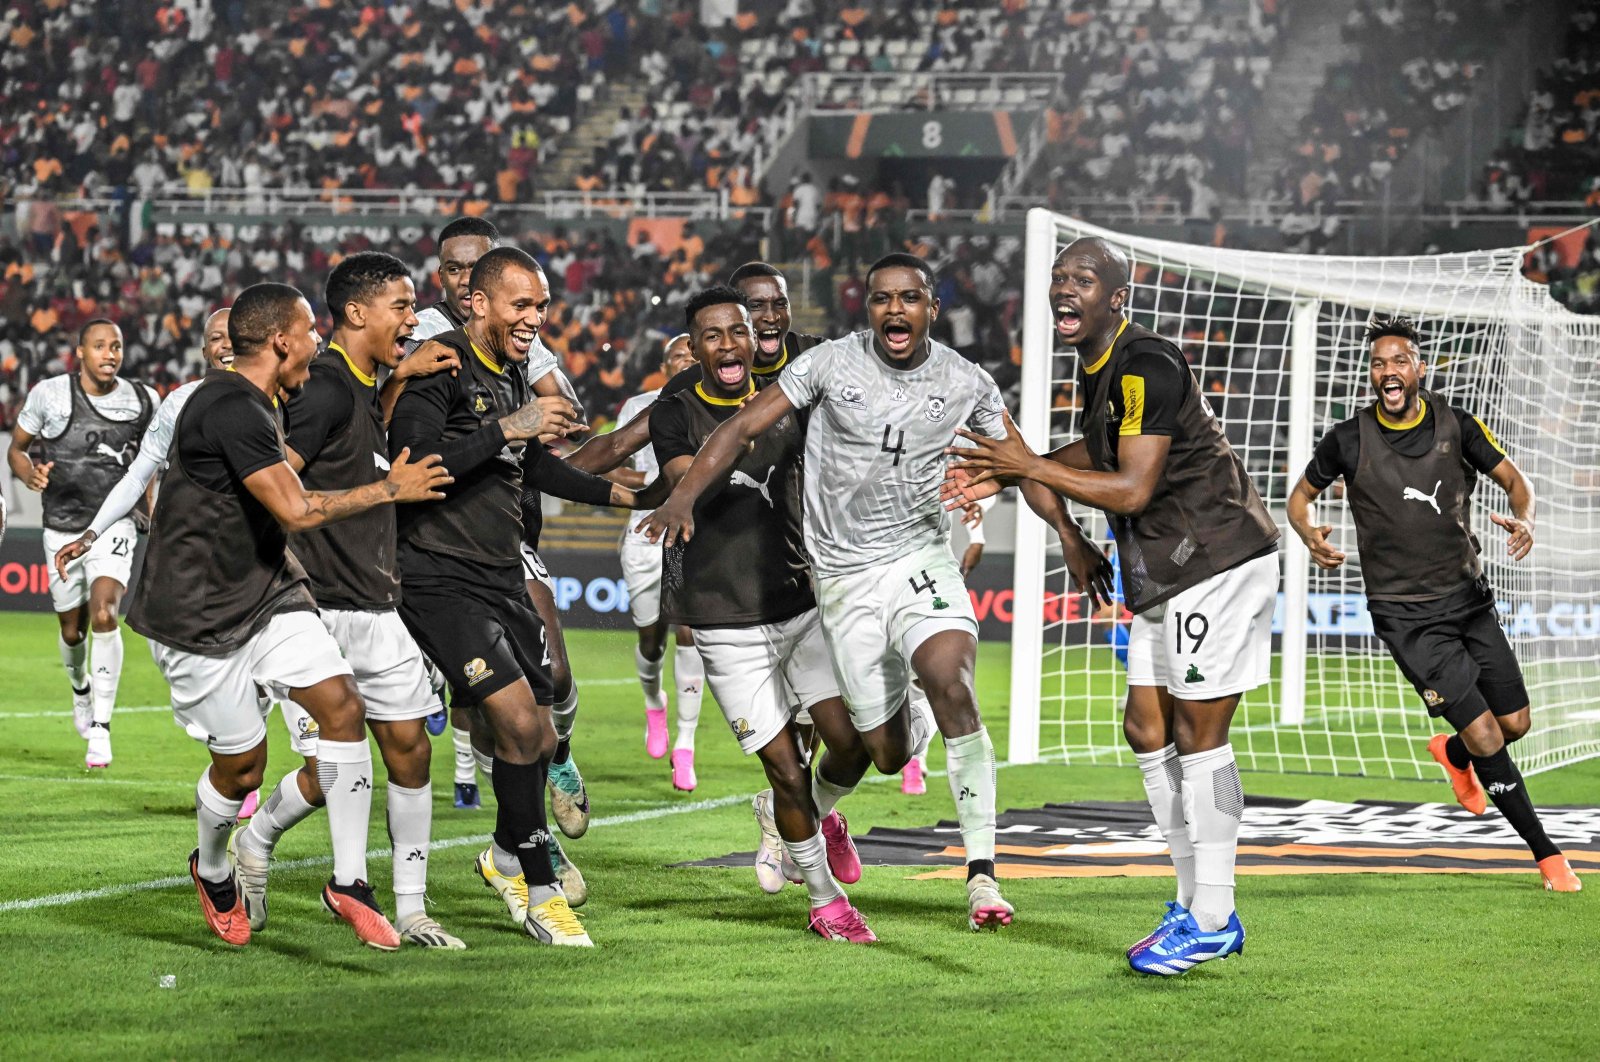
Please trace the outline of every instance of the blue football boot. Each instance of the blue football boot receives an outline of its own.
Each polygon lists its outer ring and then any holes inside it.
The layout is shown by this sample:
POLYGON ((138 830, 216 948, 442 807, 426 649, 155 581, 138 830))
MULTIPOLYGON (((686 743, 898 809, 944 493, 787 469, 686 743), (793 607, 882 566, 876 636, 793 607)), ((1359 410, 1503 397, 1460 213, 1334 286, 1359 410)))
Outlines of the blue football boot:
POLYGON ((1246 933, 1235 911, 1221 930, 1211 932, 1201 931, 1191 913, 1175 924, 1163 935, 1142 949, 1130 954, 1128 961, 1134 971, 1145 974, 1165 976, 1181 975, 1201 963, 1242 952, 1246 933))

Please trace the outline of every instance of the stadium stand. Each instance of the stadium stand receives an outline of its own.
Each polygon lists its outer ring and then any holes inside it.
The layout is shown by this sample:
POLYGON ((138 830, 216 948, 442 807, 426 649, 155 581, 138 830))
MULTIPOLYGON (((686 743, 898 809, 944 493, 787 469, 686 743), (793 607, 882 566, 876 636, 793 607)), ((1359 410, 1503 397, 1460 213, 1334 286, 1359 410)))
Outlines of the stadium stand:
POLYGON ((1324 86, 1302 124, 1302 138, 1280 172, 1278 194, 1300 208, 1341 199, 1373 199, 1381 197, 1386 179, 1412 142, 1425 130, 1439 125, 1467 103, 1474 84, 1496 46, 1500 34, 1516 17, 1523 0, 1357 0, 1342 28, 1347 58, 1329 68, 1324 86))

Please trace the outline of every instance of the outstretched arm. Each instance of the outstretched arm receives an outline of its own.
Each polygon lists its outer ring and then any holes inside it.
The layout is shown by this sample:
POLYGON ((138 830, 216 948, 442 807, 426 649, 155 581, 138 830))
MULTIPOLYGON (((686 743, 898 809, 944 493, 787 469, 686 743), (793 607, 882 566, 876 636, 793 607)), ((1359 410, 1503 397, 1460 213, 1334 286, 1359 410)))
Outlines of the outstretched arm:
POLYGON ((453 481, 435 455, 427 455, 414 464, 408 461, 409 451, 402 449, 392 460, 389 475, 383 480, 344 491, 308 491, 287 461, 265 467, 245 477, 242 484, 273 516, 283 529, 292 533, 306 531, 345 519, 381 505, 443 499, 442 488, 453 481))
POLYGON ((1510 501, 1513 515, 1507 518, 1498 513, 1491 513, 1491 521, 1511 533, 1507 543, 1507 553, 1515 560, 1522 560, 1532 549, 1536 500, 1532 484, 1508 456, 1498 463, 1489 473, 1490 478, 1506 492, 1510 501))
POLYGON ((637 452, 650 443, 650 406, 627 423, 610 432, 592 437, 565 459, 574 467, 595 474, 603 474, 615 470, 637 452))
POLYGON ((1078 469, 1063 462, 1076 453, 1072 444, 1044 457, 1030 450, 1007 412, 1004 417, 1007 436, 1000 440, 961 429, 957 434, 974 445, 970 447, 952 446, 947 452, 960 460, 954 467, 967 474, 973 487, 995 480, 1006 483, 1030 480, 1079 503, 1120 515, 1137 515, 1147 507, 1160 480, 1172 439, 1164 435, 1125 436, 1119 441, 1119 469, 1107 472, 1078 469))
POLYGON ((1336 549, 1326 539, 1333 529, 1331 525, 1314 526, 1311 506, 1321 494, 1321 490, 1314 487, 1303 474, 1292 491, 1287 502, 1287 514, 1291 527, 1304 542, 1314 561, 1320 568, 1331 569, 1339 567, 1346 559, 1346 554, 1336 549))
POLYGON ((727 475, 738 461, 749 444, 796 408, 779 386, 772 386, 761 392, 711 433, 667 502, 639 526, 652 542, 664 541, 669 545, 688 540, 693 536, 693 510, 695 503, 704 492, 727 475))

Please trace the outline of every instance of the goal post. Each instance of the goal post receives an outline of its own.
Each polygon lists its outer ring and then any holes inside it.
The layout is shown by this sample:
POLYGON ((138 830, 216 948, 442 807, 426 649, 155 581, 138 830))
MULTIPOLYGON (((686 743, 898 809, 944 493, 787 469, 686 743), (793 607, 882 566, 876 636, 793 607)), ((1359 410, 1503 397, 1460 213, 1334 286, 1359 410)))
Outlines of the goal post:
MULTIPOLYGON (((1372 402, 1362 333, 1371 315, 1402 313, 1418 320, 1429 370, 1424 386, 1480 418, 1533 483, 1539 500, 1535 552, 1522 563, 1511 562, 1489 513, 1507 511, 1503 493, 1490 482, 1475 492, 1472 515, 1502 619, 1523 666, 1533 708, 1533 730, 1515 748, 1525 773, 1600 755, 1600 459, 1600 319, 1572 314, 1520 274, 1527 248, 1409 257, 1345 257, 1279 254, 1193 245, 1119 233, 1037 208, 1027 215, 1020 429, 1034 447, 1055 447, 1077 436, 1076 353, 1057 344, 1048 294, 1050 265, 1058 252, 1077 237, 1098 236, 1127 251, 1134 267, 1128 313, 1135 321, 1171 338, 1185 353, 1215 414, 1283 532, 1283 581, 1274 625, 1273 681, 1245 697, 1232 728, 1236 756, 1247 769, 1422 778, 1438 774, 1424 746, 1436 727, 1373 633, 1363 594, 1354 529, 1338 483, 1325 492, 1316 514, 1350 560, 1333 573, 1319 570, 1287 525, 1284 502, 1324 431, 1372 402)), ((1043 524, 1026 512, 1017 519, 1009 755, 1013 762, 1127 763, 1132 761, 1120 731, 1125 684, 1117 631, 1129 618, 1120 609, 1095 612, 1069 586, 1059 551, 1043 524)), ((1074 503, 1071 514, 1110 549, 1102 514, 1074 503)))

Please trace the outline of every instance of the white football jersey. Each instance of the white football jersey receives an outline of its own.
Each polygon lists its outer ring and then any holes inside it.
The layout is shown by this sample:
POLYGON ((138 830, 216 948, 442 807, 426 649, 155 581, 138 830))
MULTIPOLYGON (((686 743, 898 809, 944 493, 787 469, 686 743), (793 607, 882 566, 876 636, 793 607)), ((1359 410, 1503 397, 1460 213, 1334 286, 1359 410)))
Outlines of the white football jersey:
POLYGON ((165 466, 173 438, 176 423, 186 402, 202 381, 196 380, 184 384, 169 393, 147 428, 140 445, 140 456, 148 455, 158 468, 165 466))
MULTIPOLYGON (((17 417, 17 426, 37 438, 51 439, 59 437, 67 427, 72 414, 72 387, 70 374, 62 374, 44 379, 31 388, 17 417)), ((100 414, 110 420, 129 421, 138 419, 141 409, 137 388, 144 386, 153 407, 161 406, 161 398, 153 389, 119 376, 116 388, 108 395, 87 394, 89 401, 100 414)))
MULTIPOLYGON (((633 396, 624 403, 618 414, 616 423, 619 428, 629 423, 641 413, 655 403, 660 393, 660 388, 633 396)), ((647 444, 629 459, 628 467, 645 475, 647 482, 654 479, 660 470, 652 445, 647 444)))
POLYGON ((945 345, 931 341, 930 357, 914 370, 889 368, 873 351, 873 333, 868 329, 825 343, 804 353, 785 369, 778 383, 795 407, 811 409, 805 451, 805 539, 815 572, 822 577, 851 573, 891 562, 933 543, 949 544, 951 519, 938 498, 948 462, 945 452, 960 427, 994 438, 1004 438, 1003 400, 990 374, 945 345))

